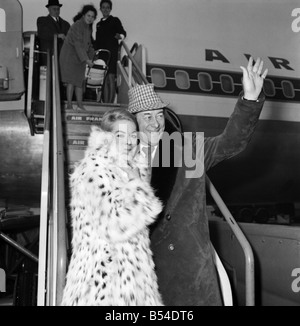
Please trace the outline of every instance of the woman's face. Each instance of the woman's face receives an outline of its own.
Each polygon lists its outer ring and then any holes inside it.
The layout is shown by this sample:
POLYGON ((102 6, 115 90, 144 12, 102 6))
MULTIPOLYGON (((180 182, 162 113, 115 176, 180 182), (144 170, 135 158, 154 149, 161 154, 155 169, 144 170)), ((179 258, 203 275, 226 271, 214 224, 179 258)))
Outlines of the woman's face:
POLYGON ((101 5, 100 10, 104 18, 106 18, 110 15, 111 9, 110 4, 105 2, 101 5))
POLYGON ((85 23, 89 25, 93 23, 95 19, 95 13, 93 11, 89 11, 83 16, 84 18, 85 23))
POLYGON ((129 158, 132 158, 134 156, 137 144, 137 140, 138 138, 136 126, 132 121, 124 120, 118 120, 113 124, 113 128, 111 132, 115 135, 118 151, 121 155, 125 155, 129 158))

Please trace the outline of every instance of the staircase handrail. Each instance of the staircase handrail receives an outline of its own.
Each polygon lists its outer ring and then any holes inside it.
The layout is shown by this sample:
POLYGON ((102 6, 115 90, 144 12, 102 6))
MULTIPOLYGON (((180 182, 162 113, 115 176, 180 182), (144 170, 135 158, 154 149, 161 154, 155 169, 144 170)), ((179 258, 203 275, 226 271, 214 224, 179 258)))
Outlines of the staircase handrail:
POLYGON ((134 57, 128 47, 124 40, 122 40, 121 43, 124 49, 132 63, 135 68, 142 79, 142 80, 146 85, 148 82, 148 81, 146 77, 136 61, 134 57))
POLYGON ((211 181, 206 174, 206 184, 208 189, 210 193, 217 205, 232 231, 236 237, 242 248, 244 253, 245 259, 245 263, 246 267, 245 270, 246 302, 246 306, 255 306, 255 289, 254 266, 254 257, 252 249, 247 239, 242 231, 219 194, 211 181))
POLYGON ((53 176, 54 184, 53 204, 54 224, 55 224, 54 231, 57 236, 57 258, 55 263, 56 267, 56 289, 54 305, 60 305, 62 298, 63 290, 65 283, 65 279, 67 267, 67 233, 66 226, 67 220, 65 204, 65 184, 64 161, 64 153, 63 132, 62 127, 61 104, 60 90, 59 69, 57 39, 57 35, 54 36, 54 53, 53 76, 53 123, 53 140, 54 148, 53 155, 55 159, 53 176))
MULTIPOLYGON (((127 55, 124 55, 120 61, 123 66, 126 66, 127 64, 128 59, 127 55)), ((130 52, 133 56, 133 53, 137 50, 138 46, 139 46, 137 42, 135 42, 131 48, 130 51, 130 52)))
MULTIPOLYGON (((51 84, 52 78, 51 69, 48 68, 46 78, 46 87, 45 110, 44 130, 43 149, 42 163, 41 192, 40 221, 39 238, 38 279, 38 283, 37 306, 45 306, 46 281, 46 271, 47 259, 46 259, 48 250, 47 246, 48 228, 50 199, 50 153, 51 145, 50 138, 51 116, 51 84)), ((47 59, 47 66, 50 67, 50 53, 48 50, 47 59)))

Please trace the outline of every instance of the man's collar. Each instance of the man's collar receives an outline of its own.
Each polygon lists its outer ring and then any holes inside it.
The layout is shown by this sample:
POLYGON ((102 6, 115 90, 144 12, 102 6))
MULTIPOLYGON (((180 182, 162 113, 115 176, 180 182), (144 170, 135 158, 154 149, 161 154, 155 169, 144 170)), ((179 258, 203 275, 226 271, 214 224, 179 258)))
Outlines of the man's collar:
MULTIPOLYGON (((147 145, 140 143, 139 145, 140 151, 145 158, 146 153, 145 155, 145 153, 143 149, 146 148, 148 149, 150 146, 148 145, 147 145)), ((158 146, 159 145, 154 145, 156 146, 151 146, 151 154, 152 160, 154 157, 155 153, 158 146)))

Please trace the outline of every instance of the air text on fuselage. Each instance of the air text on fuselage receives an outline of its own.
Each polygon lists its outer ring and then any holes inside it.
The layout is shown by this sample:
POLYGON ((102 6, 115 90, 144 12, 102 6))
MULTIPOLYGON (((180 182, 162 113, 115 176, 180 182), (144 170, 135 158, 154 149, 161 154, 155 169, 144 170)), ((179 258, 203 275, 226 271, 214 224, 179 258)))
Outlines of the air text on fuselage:
MULTIPOLYGON (((221 61, 224 63, 230 63, 230 62, 220 51, 213 49, 206 49, 205 52, 205 60, 208 61, 221 61)), ((274 57, 268 57, 275 69, 279 69, 294 70, 290 65, 290 63, 287 59, 274 57)), ((249 54, 244 54, 248 61, 251 55, 249 54)))

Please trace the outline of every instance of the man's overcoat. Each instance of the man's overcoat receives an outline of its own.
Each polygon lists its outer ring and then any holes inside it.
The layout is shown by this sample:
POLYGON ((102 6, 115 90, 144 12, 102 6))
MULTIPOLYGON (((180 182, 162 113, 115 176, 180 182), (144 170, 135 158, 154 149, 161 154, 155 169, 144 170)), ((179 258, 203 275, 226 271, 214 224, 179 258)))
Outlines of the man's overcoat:
MULTIPOLYGON (((157 273, 159 286, 165 305, 176 306, 185 305, 198 306, 222 305, 217 276, 213 261, 209 235, 208 220, 206 209, 206 197, 205 172, 201 177, 187 178, 187 168, 184 166, 180 168, 153 167, 151 184, 157 191, 156 193, 164 203, 165 207, 158 220, 152 227, 151 242, 157 273)), ((204 172, 224 160, 233 157, 245 149, 250 140, 253 133, 263 106, 264 99, 260 98, 257 102, 243 100, 240 96, 233 112, 222 134, 217 136, 204 139, 204 172)), ((195 153, 200 151, 196 147, 196 137, 193 139, 193 149, 195 153)), ((179 150, 175 145, 174 151, 179 150)))

